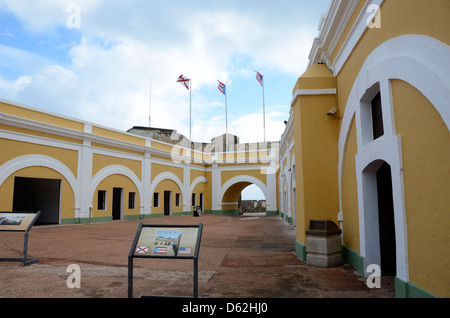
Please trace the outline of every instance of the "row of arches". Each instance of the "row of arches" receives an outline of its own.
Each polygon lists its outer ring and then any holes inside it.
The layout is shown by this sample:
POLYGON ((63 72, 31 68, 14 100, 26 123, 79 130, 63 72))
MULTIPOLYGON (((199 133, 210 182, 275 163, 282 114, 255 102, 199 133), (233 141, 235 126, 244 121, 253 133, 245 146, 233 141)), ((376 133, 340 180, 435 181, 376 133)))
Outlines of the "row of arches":
MULTIPOLYGON (((170 171, 164 171, 155 176, 151 182, 142 182, 130 168, 120 165, 110 165, 103 168, 88 180, 82 180, 83 174, 79 173, 78 177, 66 166, 61 161, 46 155, 31 154, 18 157, 3 164, 0 168, 0 190, 7 179, 16 178, 16 185, 18 177, 40 175, 35 173, 22 174, 23 169, 42 168, 53 171, 55 173, 43 173, 38 180, 38 187, 44 186, 47 180, 53 178, 61 183, 54 197, 58 197, 61 204, 57 209, 57 216, 53 215, 51 223, 77 223, 86 218, 99 217, 105 219, 123 219, 126 214, 140 216, 162 210, 166 215, 175 210, 182 212, 191 211, 193 206, 201 206, 202 210, 211 208, 211 199, 207 193, 206 185, 208 181, 205 176, 199 176, 193 179, 189 184, 183 183, 177 175, 170 171), (171 182, 171 192, 161 186, 171 182), (116 212, 115 204, 121 204, 120 212, 116 212), (106 203, 100 202, 109 200, 108 209, 106 203), (102 189, 109 189, 107 194, 102 189)), ((261 180, 249 175, 238 175, 226 181, 216 193, 222 209, 226 209, 227 201, 233 196, 232 201, 238 200, 234 197, 237 189, 239 193, 247 186, 251 184, 258 186, 267 198, 268 194, 268 188, 261 180)), ((31 191, 31 177, 28 181, 29 187, 23 191, 31 191)), ((22 206, 32 208, 36 206, 22 204, 22 206)), ((21 198, 24 202, 27 199, 24 194, 21 198)), ((4 195, 12 197, 11 193, 4 195)), ((10 185, 11 190, 15 185, 10 185)), ((9 183, 15 183, 12 179, 9 183)))

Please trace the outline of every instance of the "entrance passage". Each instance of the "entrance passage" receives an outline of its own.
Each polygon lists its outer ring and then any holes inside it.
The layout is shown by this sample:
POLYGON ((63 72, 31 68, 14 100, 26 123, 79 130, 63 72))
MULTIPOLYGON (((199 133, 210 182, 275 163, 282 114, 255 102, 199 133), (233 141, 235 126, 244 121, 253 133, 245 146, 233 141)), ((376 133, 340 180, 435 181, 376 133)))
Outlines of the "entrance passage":
POLYGON ((37 178, 15 177, 14 182, 13 204, 12 211, 41 211, 41 214, 35 224, 59 224, 60 206, 60 199, 61 179, 45 179, 37 178))
POLYGON ((164 215, 170 215, 171 209, 171 191, 164 191, 164 215))
POLYGON ((113 201, 112 214, 113 220, 121 220, 122 211, 123 203, 122 205, 123 199, 123 189, 121 188, 113 188, 113 201))
POLYGON ((379 217, 379 226, 380 248, 381 269, 382 275, 392 276, 396 276, 396 251, 395 228, 394 217, 393 196, 391 170, 389 164, 385 163, 379 168, 376 174, 377 180, 378 207, 379 217))

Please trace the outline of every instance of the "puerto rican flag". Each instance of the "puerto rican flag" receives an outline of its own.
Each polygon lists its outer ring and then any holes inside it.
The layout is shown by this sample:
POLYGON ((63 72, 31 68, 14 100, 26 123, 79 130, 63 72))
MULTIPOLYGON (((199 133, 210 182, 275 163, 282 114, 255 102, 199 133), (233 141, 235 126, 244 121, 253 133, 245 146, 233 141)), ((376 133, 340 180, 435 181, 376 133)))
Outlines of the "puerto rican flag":
POLYGON ((262 86, 264 86, 263 81, 263 77, 258 71, 254 71, 257 73, 256 78, 261 85, 262 86))
POLYGON ((218 80, 219 84, 218 88, 225 96, 226 92, 226 85, 219 81, 218 80))
POLYGON ((177 82, 181 83, 184 86, 189 90, 189 85, 190 79, 182 75, 180 75, 177 80, 177 82))
POLYGON ((167 247, 155 247, 154 252, 154 254, 166 254, 167 252, 167 247))

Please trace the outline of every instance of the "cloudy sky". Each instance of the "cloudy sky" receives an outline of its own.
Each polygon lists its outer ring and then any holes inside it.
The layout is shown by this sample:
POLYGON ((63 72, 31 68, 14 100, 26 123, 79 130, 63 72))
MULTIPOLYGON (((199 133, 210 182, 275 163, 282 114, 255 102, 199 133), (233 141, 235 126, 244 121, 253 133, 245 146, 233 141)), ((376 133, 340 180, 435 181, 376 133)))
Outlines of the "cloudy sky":
POLYGON ((205 142, 225 132, 225 97, 218 89, 218 79, 227 85, 228 132, 239 136, 241 142, 263 141, 263 89, 256 79, 256 70, 263 74, 265 86, 266 140, 279 140, 284 128, 284 120, 288 119, 292 90, 298 77, 305 71, 312 42, 317 35, 320 16, 327 11, 330 0, 230 0, 226 1, 206 0, 183 1, 179 0, 156 1, 151 0, 0 0, 0 98, 70 117, 125 131, 133 126, 148 126, 151 113, 151 126, 174 129, 189 137, 189 91, 176 81, 180 74, 191 78, 192 108, 192 140, 205 142))
POLYGON ((305 70, 312 41, 318 34, 317 26, 321 15, 327 11, 330 0, 243 0, 235 1, 193 0, 189 1, 117 0, 0 0, 0 98, 125 131, 135 125, 148 126, 150 109, 152 126, 175 129, 188 136, 189 132, 189 91, 175 81, 182 74, 192 79, 192 140, 206 141, 225 132, 225 97, 217 88, 219 80, 227 85, 228 132, 238 135, 242 142, 263 141, 263 100, 262 87, 256 80, 255 69, 264 76, 265 86, 266 128, 267 140, 278 140, 284 128, 283 121, 288 118, 289 106, 295 81, 305 70))

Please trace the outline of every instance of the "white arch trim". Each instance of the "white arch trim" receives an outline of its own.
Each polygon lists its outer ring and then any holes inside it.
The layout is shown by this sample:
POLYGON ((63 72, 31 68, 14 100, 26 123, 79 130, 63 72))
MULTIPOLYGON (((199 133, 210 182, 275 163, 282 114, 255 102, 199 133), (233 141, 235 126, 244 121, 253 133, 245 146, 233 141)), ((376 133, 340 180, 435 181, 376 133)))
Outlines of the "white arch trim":
POLYGON ((364 63, 356 79, 348 99, 342 121, 338 143, 339 155, 338 170, 340 203, 342 212, 342 190, 343 164, 350 128, 354 117, 357 133, 358 153, 356 157, 356 171, 358 182, 358 199, 361 255, 365 257, 364 266, 373 261, 372 243, 366 241, 365 227, 369 220, 365 220, 364 205, 368 202, 364 200, 364 183, 367 183, 363 174, 365 168, 375 161, 381 159, 391 165, 392 171, 396 232, 397 256, 397 276, 405 281, 409 281, 407 246, 406 216, 404 197, 402 162, 401 153, 401 136, 395 136, 395 123, 393 115, 391 88, 390 79, 397 79, 403 80, 418 89, 434 106, 450 130, 450 47, 434 38, 422 35, 404 35, 385 42, 375 49, 368 57, 364 63), (377 140, 365 145, 362 136, 362 126, 360 109, 361 103, 368 89, 379 83, 382 98, 383 118, 385 124, 385 136, 377 140))
POLYGON ((140 200, 143 200, 143 187, 142 183, 132 170, 126 167, 119 165, 110 165, 98 171, 92 179, 90 187, 90 202, 92 202, 94 197, 95 191, 98 185, 106 178, 112 175, 123 175, 128 177, 135 185, 138 191, 139 196, 140 200))
POLYGON ((240 175, 235 177, 234 177, 225 182, 223 186, 221 188, 219 194, 219 203, 222 204, 223 197, 226 191, 233 185, 240 182, 248 182, 257 185, 261 190, 265 196, 266 200, 266 207, 276 207, 276 198, 274 199, 273 195, 269 194, 268 188, 262 181, 254 177, 246 175, 240 175))
POLYGON ((49 168, 56 171, 60 174, 66 179, 70 186, 73 192, 75 201, 75 206, 79 206, 79 200, 80 198, 77 189, 77 180, 72 172, 68 167, 58 160, 48 156, 44 155, 39 155, 36 154, 32 155, 26 155, 14 158, 0 166, 0 185, 12 174, 21 169, 29 167, 40 166, 49 168))
POLYGON ((150 192, 150 194, 152 194, 156 188, 159 183, 165 180, 171 180, 175 182, 178 186, 179 187, 183 197, 183 202, 187 197, 184 188, 183 184, 181 181, 174 173, 165 171, 159 174, 155 177, 151 183, 150 192))
POLYGON ((201 176, 199 177, 197 177, 192 183, 190 187, 190 193, 194 193, 193 192, 196 186, 200 183, 206 183, 207 181, 207 179, 205 177, 201 176))

